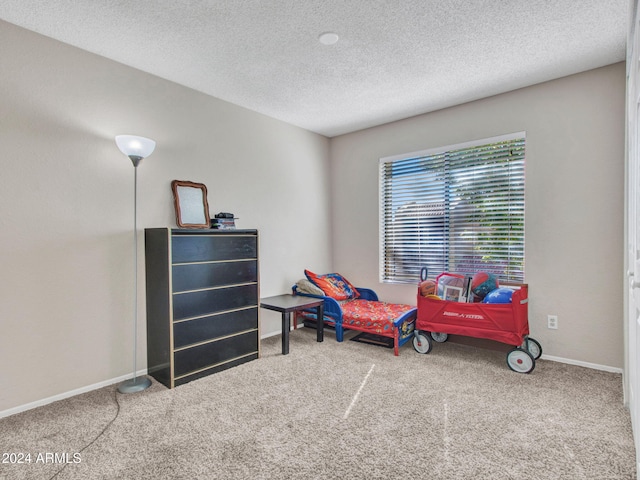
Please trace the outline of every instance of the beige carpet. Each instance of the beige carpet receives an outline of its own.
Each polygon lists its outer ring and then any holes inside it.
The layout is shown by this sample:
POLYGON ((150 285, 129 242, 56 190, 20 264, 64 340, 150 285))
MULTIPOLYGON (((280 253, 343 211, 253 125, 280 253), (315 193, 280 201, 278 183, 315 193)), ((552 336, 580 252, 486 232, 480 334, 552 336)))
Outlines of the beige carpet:
POLYGON ((281 356, 279 336, 262 341, 263 358, 171 390, 154 382, 149 390, 135 395, 119 395, 112 386, 0 420, 0 452, 30 454, 32 463, 0 464, 0 480, 33 479, 473 479, 635 479, 635 454, 628 412, 622 406, 621 375, 539 360, 532 375, 515 374, 506 366, 504 353, 450 343, 436 344, 429 355, 416 354, 410 345, 402 346, 399 358, 389 349, 347 341, 338 345, 332 333, 326 333, 324 343, 315 343, 315 331, 303 328, 291 333, 291 354, 281 356), (53 463, 44 463, 47 453, 58 454, 53 463))

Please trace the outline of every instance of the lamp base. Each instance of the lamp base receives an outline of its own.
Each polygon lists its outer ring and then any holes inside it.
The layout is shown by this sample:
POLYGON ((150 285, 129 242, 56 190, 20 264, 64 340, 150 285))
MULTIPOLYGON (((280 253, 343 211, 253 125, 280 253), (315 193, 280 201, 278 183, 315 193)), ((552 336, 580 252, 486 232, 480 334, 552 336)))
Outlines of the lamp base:
POLYGON ((151 381, 146 377, 138 377, 125 381, 118 386, 118 392, 125 394, 134 393, 142 391, 146 389, 151 386, 151 381))

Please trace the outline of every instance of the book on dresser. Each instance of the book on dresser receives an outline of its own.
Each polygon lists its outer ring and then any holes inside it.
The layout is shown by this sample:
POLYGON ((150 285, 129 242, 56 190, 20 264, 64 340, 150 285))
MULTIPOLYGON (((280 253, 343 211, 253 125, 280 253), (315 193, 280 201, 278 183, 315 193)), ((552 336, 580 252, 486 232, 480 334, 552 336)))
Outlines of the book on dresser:
POLYGON ((166 386, 171 388, 205 376, 258 358, 260 353, 259 338, 259 293, 258 230, 209 230, 152 228, 145 231, 146 296, 147 300, 147 354, 148 374, 166 386))

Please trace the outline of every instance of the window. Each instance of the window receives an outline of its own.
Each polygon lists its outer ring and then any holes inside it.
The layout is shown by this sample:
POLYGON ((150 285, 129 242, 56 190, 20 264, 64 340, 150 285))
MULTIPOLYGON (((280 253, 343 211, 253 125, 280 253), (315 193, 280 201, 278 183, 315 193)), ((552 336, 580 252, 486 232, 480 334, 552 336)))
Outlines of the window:
POLYGON ((461 145, 385 158, 380 160, 380 276, 382 282, 397 283, 415 283, 419 279, 421 267, 426 266, 430 279, 445 271, 471 274, 482 271, 493 273, 503 280, 524 282, 525 134, 521 133, 461 145))

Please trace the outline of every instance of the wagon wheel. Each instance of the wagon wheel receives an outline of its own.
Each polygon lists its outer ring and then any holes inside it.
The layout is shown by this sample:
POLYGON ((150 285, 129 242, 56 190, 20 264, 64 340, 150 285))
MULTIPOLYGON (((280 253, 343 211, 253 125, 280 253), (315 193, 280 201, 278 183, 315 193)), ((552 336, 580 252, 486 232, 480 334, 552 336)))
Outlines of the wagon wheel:
POLYGON ((529 352, 525 350, 520 347, 516 347, 507 354, 507 364, 510 369, 518 373, 530 373, 534 370, 535 366, 535 360, 533 356, 529 352))
POLYGON ((433 340, 439 343, 441 343, 446 342, 448 338, 448 334, 446 333, 431 332, 430 335, 433 340))
POLYGON ((536 361, 542 354, 542 348, 539 342, 531 337, 527 337, 525 341, 525 345, 524 345, 526 349, 533 357, 536 361))
POLYGON ((415 330, 413 340, 413 347, 415 351, 422 354, 426 354, 430 352, 432 348, 432 342, 430 337, 421 333, 415 330))

